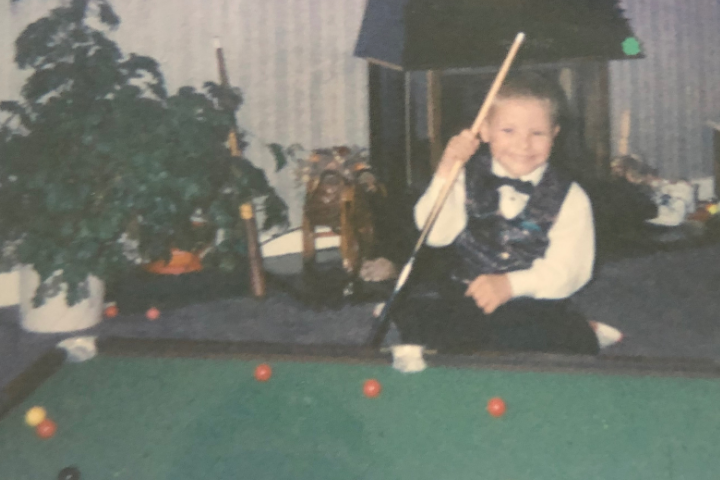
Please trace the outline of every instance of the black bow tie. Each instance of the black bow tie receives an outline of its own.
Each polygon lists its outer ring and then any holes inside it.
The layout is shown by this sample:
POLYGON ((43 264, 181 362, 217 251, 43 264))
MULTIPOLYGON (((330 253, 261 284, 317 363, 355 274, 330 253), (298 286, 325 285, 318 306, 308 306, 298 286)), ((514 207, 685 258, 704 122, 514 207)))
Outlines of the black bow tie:
POLYGON ((490 173, 487 177, 489 188, 496 189, 504 185, 508 185, 514 188, 517 192, 522 193, 527 195, 531 195, 534 189, 534 185, 530 182, 506 177, 500 177, 490 173))

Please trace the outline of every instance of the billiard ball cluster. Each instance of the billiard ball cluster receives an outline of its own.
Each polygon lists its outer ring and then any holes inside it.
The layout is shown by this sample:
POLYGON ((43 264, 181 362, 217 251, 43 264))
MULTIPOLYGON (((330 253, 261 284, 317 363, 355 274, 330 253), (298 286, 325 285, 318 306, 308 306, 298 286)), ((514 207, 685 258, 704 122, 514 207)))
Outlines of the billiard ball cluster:
MULTIPOLYGON (((35 406, 26 411, 25 417, 25 421, 27 425, 35 429, 38 436, 43 439, 51 438, 55 433, 57 429, 57 424, 48 417, 46 409, 40 406, 35 406)), ((70 466, 62 469, 57 476, 58 480, 80 480, 80 472, 76 467, 70 466)))
MULTIPOLYGON (((506 405, 502 398, 494 397, 489 400, 487 404, 487 410, 490 415, 494 417, 500 417, 504 415, 506 411, 506 405)), ((376 379, 367 379, 363 385, 363 392, 366 397, 371 398, 375 398, 379 396, 382 390, 382 385, 376 379)), ((256 366, 254 373, 254 377, 261 382, 266 382, 272 377, 272 368, 267 364, 263 363, 256 366)))
MULTIPOLYGON (((27 411, 25 417, 26 424, 36 429, 36 433, 40 438, 47 439, 53 436, 57 430, 57 426, 55 422, 48 418, 46 409, 39 406, 34 406, 27 411)), ((501 417, 506 411, 506 404, 500 397, 494 397, 489 400, 487 406, 488 413, 494 417, 501 417)), ((382 385, 376 379, 367 379, 363 385, 363 392, 366 397, 371 398, 375 398, 379 396, 382 390, 382 385)), ((256 380, 262 382, 267 382, 272 377, 272 369, 270 365, 264 363, 256 366, 254 373, 256 380)), ((80 471, 75 467, 66 467, 61 470, 58 475, 58 480, 80 480, 80 471)))
MULTIPOLYGON (((119 309, 116 304, 108 304, 104 310, 104 316, 108 318, 112 318, 116 317, 119 313, 119 309)), ((156 307, 150 307, 145 313, 146 318, 151 321, 157 320, 161 315, 160 310, 156 307)))
MULTIPOLYGON (((372 398, 379 396, 382 388, 380 383, 374 379, 369 379, 364 382, 363 389, 365 396, 372 398)), ((267 364, 263 363, 256 366, 254 373, 254 376, 257 381, 264 382, 268 381, 272 375, 272 368, 267 364)))
POLYGON ((35 429, 36 433, 40 438, 47 439, 53 436, 57 429, 56 423, 48 417, 45 408, 38 406, 36 406, 29 409, 26 413, 25 420, 27 425, 35 429))

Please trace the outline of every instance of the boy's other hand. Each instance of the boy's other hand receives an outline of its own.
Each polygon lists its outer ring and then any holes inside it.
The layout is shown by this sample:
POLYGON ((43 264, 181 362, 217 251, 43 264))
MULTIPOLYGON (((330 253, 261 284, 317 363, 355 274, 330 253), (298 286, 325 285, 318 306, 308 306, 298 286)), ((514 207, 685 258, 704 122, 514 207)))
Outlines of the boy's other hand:
POLYGON ((506 274, 492 274, 490 275, 481 275, 471 282, 466 290, 465 295, 473 298, 478 307, 486 314, 491 314, 500 306, 509 301, 512 297, 512 287, 506 274))
POLYGON ((453 166, 457 162, 465 163, 473 156, 479 147, 480 143, 479 137, 470 130, 466 129, 461 132, 450 139, 444 151, 436 171, 436 176, 443 178, 447 178, 453 166))

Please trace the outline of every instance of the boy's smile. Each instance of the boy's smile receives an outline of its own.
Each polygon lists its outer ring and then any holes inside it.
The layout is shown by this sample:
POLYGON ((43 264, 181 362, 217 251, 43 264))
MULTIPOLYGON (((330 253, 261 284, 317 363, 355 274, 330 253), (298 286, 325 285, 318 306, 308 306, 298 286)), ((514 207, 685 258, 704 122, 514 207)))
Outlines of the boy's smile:
POLYGON ((518 178, 529 174, 548 161, 555 137, 559 131, 559 126, 554 125, 551 115, 551 106, 550 101, 531 97, 515 97, 500 99, 496 101, 488 118, 481 126, 480 131, 483 141, 489 144, 493 158, 513 177, 518 178))

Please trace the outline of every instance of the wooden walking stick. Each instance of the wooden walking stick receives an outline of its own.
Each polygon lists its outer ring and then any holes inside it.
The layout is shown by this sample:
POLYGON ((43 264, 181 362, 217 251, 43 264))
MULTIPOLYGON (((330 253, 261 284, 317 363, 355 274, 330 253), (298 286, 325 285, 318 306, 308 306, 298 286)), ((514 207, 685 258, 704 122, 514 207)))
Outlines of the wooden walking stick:
MULTIPOLYGON (((261 251, 258 235, 258 230, 252 202, 248 201, 240 206, 238 213, 245 225, 249 268, 249 275, 252 294, 257 298, 264 297, 266 293, 266 284, 261 251)), ((223 51, 219 40, 215 39, 215 47, 220 80, 221 86, 230 89, 223 51)), ((238 157, 242 156, 239 146, 237 129, 233 127, 228 134, 228 145, 232 156, 238 157)))
MULTIPOLYGON (((394 289, 373 326, 368 342, 371 347, 375 348, 379 347, 385 336, 389 327, 389 320, 388 313, 396 297, 407 281, 418 253, 434 224, 461 170, 464 166, 464 162, 458 161, 453 166, 444 185, 437 198, 426 221, 409 259, 401 271, 394 289)), ((521 45, 525 37, 524 33, 518 33, 488 93, 471 128, 472 133, 478 134, 481 125, 485 119, 521 45)))

